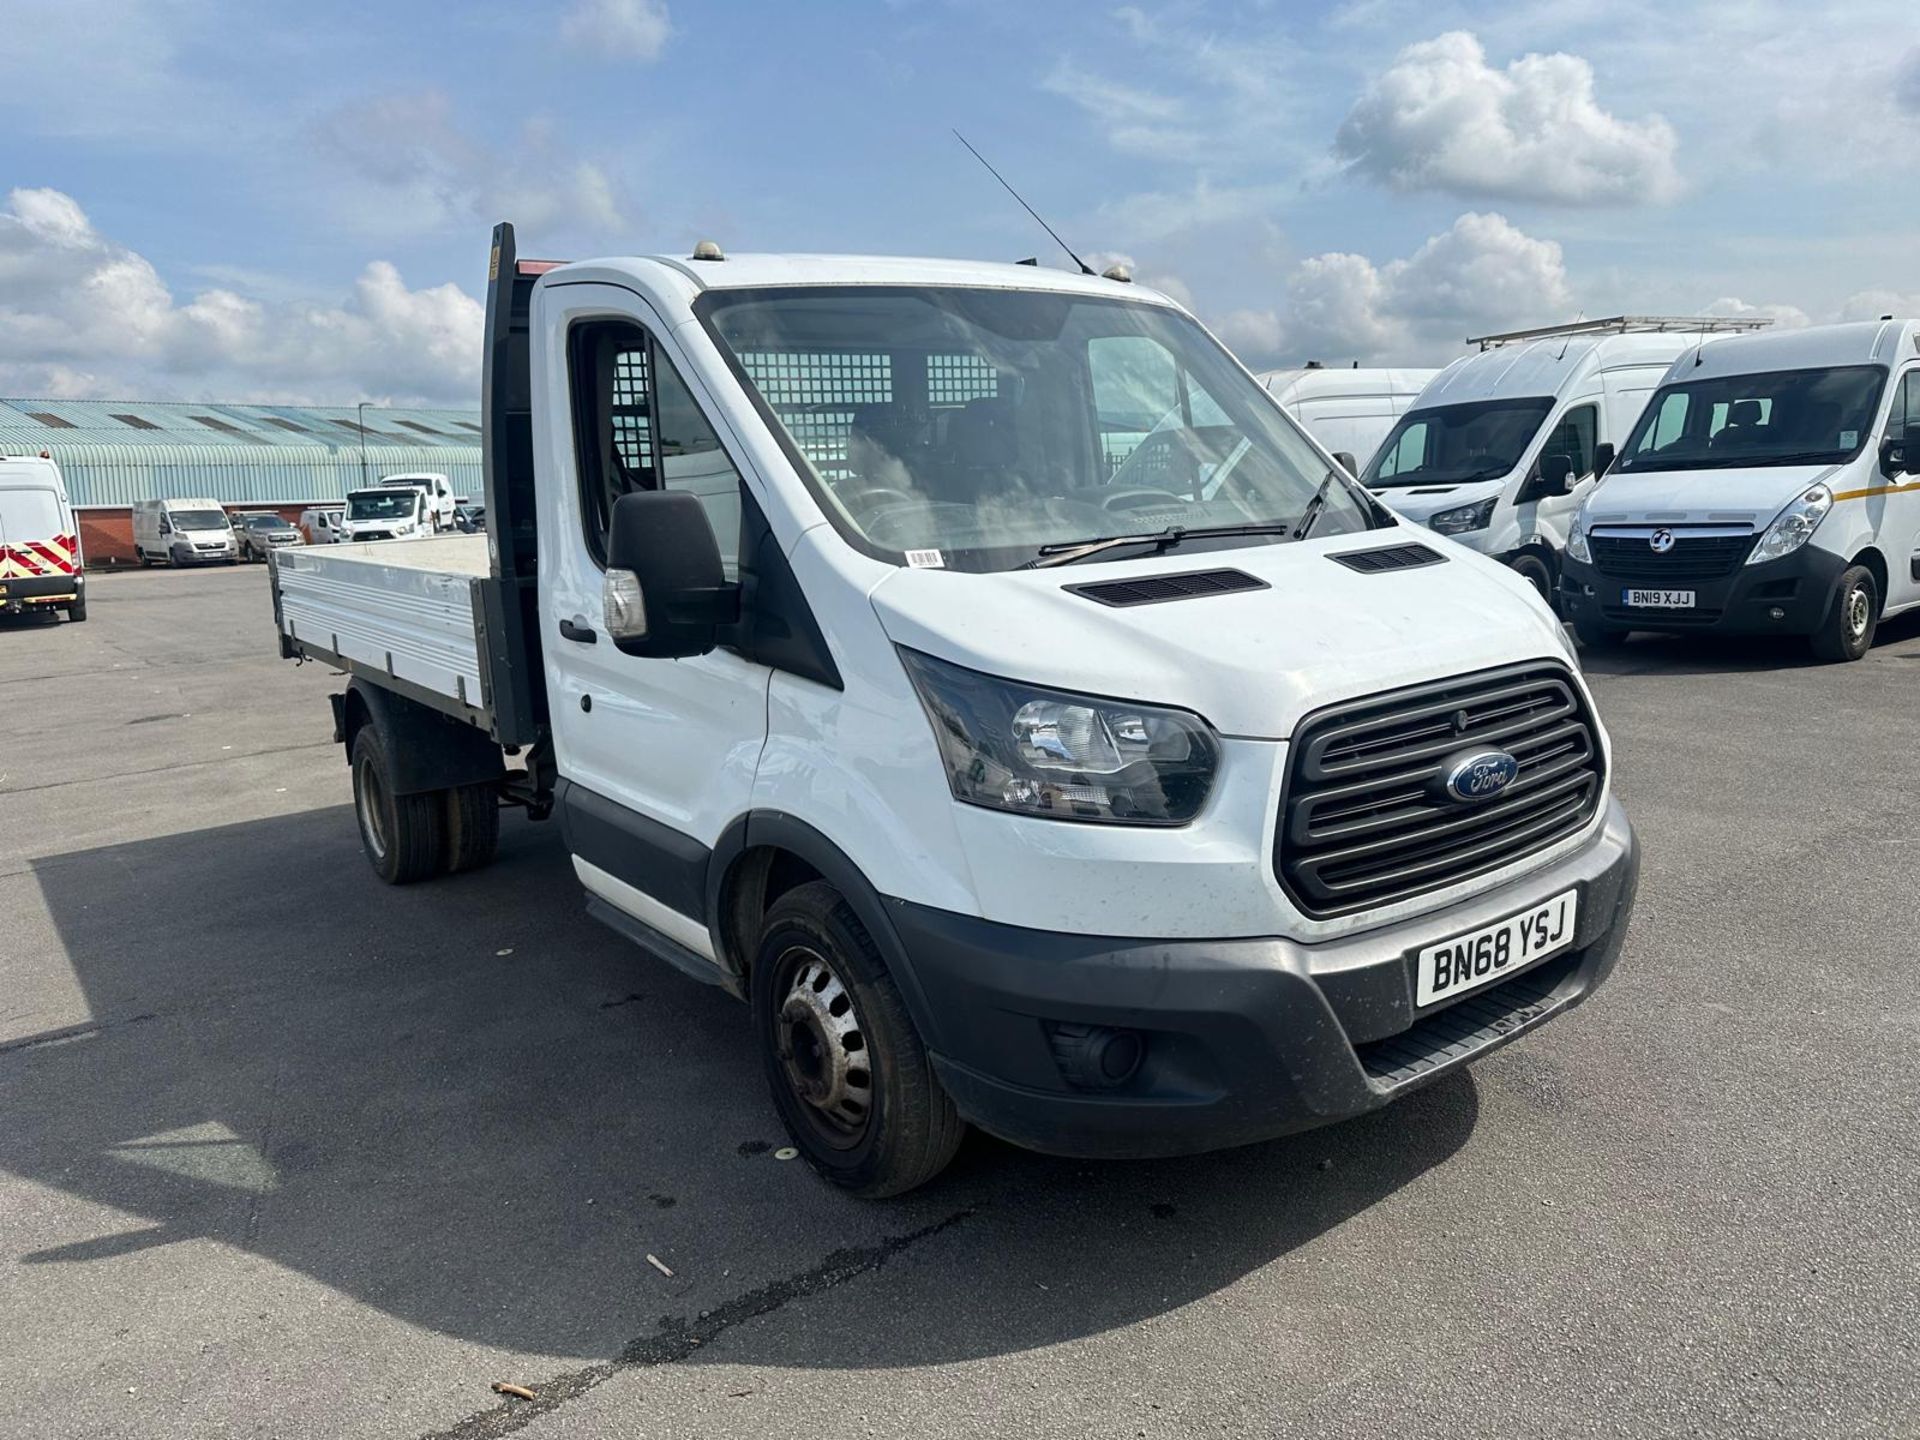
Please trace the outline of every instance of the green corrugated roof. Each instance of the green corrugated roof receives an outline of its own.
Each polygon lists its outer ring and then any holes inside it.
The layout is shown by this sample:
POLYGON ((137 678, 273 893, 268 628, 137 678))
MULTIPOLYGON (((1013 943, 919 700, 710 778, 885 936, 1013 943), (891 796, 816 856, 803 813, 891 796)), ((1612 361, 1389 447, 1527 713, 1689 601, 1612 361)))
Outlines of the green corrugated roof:
MULTIPOLYGON (((75 505, 130 505, 136 500, 169 496, 206 496, 237 504, 335 499, 361 481, 363 443, 354 408, 131 401, 0 399, 0 454, 50 452, 61 466, 75 505)), ((370 477, 405 469, 446 472, 461 492, 478 496, 481 486, 479 412, 433 408, 370 406, 365 410, 365 470, 370 477)))

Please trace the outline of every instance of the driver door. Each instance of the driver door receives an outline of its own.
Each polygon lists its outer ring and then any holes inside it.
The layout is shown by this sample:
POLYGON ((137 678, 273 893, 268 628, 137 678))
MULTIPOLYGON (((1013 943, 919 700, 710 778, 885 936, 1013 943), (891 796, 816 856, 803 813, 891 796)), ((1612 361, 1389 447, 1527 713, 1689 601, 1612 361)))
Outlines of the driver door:
POLYGON ((624 655, 605 632, 603 593, 608 515, 618 496, 635 490, 680 489, 696 494, 707 512, 730 580, 737 577, 742 505, 738 445, 691 382, 668 333, 638 296, 612 286, 569 285, 537 323, 547 378, 537 410, 545 431, 539 448, 541 617, 548 696, 558 767, 569 786, 561 814, 579 877, 588 890, 705 959, 714 957, 704 920, 706 859, 726 826, 746 812, 766 732, 769 668, 724 648, 678 661, 624 655))
POLYGON ((1521 489, 1516 511, 1522 543, 1538 540, 1547 544, 1558 554, 1563 552, 1571 524, 1590 489, 1598 431, 1598 404, 1592 399, 1571 406, 1551 428, 1521 489), (1540 473, 1546 456, 1565 454, 1572 462, 1573 489, 1564 492, 1550 489, 1540 473))

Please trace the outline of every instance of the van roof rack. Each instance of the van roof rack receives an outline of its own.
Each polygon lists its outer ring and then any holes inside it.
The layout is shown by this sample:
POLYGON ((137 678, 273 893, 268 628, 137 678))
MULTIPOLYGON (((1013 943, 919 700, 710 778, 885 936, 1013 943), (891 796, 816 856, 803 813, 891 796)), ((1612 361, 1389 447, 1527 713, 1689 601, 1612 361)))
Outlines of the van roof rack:
POLYGON ((1630 333, 1735 333, 1756 331, 1773 323, 1770 317, 1737 318, 1720 316, 1634 316, 1624 315, 1468 338, 1466 343, 1483 351, 1507 344, 1547 338, 1630 333))

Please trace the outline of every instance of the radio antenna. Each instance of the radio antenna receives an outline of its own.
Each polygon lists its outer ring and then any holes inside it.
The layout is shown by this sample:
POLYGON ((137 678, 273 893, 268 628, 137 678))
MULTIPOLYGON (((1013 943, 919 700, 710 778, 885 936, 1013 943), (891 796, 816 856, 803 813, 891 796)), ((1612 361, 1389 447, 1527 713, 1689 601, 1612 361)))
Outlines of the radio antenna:
POLYGON ((1073 251, 1060 236, 1019 194, 962 134, 955 128, 952 132, 959 141, 1062 249, 1078 268, 1080 273, 1091 276, 1097 273, 1073 251))

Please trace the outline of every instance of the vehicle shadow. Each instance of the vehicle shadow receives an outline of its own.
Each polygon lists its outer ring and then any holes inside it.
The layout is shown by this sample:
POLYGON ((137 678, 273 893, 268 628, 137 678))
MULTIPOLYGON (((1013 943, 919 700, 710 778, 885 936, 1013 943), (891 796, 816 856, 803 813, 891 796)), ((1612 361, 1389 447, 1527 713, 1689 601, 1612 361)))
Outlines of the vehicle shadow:
POLYGON ((807 1368, 918 1364, 1019 1350, 1128 1324, 1209 1295, 1388 1197, 1467 1142, 1479 1112, 1473 1080, 1458 1075, 1383 1112, 1341 1127, 1224 1154, 1144 1165, 1045 1160, 976 1136, 942 1181, 890 1205, 852 1201, 770 1152, 783 1142, 737 1002, 666 969, 585 918, 558 834, 511 819, 492 870, 398 891, 378 886, 362 861, 346 806, 36 859, 32 869, 93 1019, 0 1046, 0 1168, 137 1217, 103 1236, 9 1257, 27 1265, 84 1265, 178 1240, 210 1238, 288 1266, 396 1318, 466 1340, 523 1352, 602 1358, 756 1292, 798 1294, 851 1253, 898 1263, 889 1309, 853 1326, 741 1326, 727 1349, 745 1361, 807 1368), (912 1265, 891 1258, 915 1231, 927 1235, 912 1265))
MULTIPOLYGON (((1825 668, 1827 663, 1815 659, 1803 637, 1675 635, 1639 633, 1614 650, 1580 649, 1581 668, 1590 675, 1627 676, 1684 676, 1745 673, 1825 668)), ((1920 658, 1920 652, 1907 654, 1908 643, 1920 638, 1920 612, 1912 612, 1881 623, 1867 660, 1886 655, 1899 659, 1920 658)))

